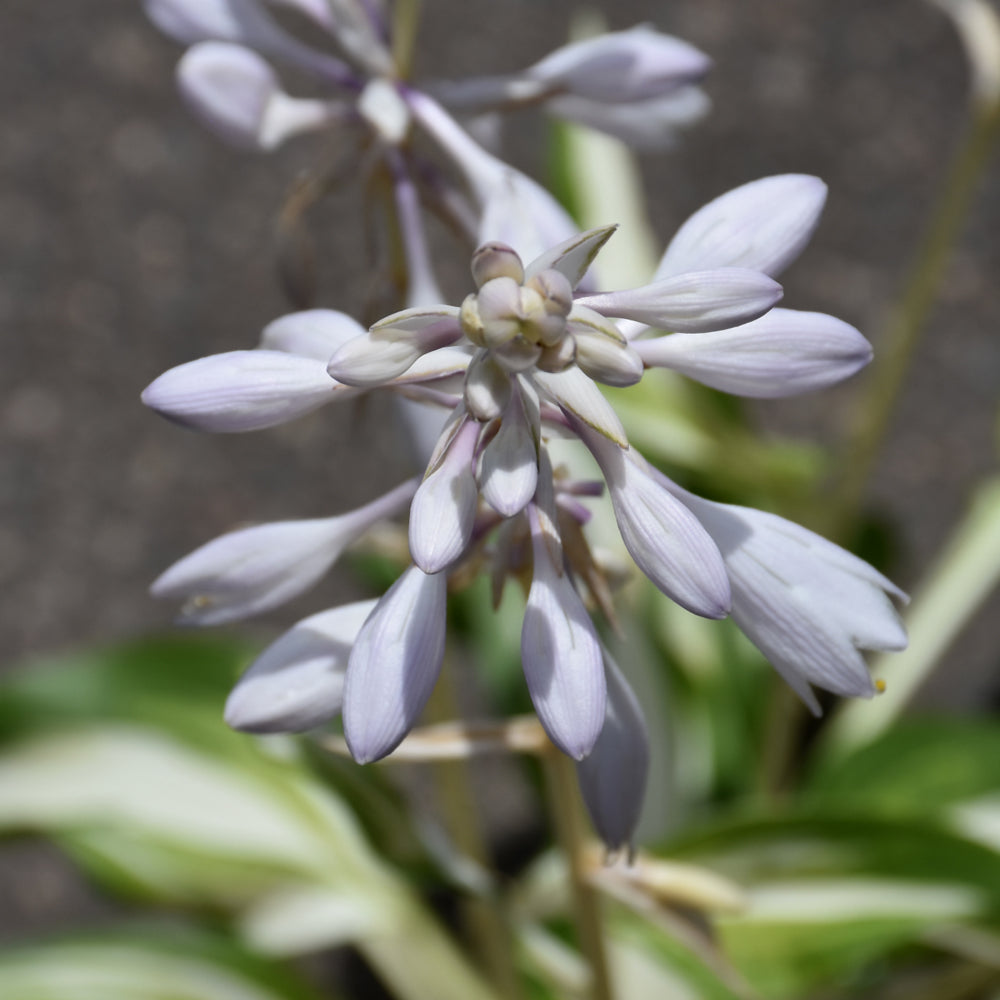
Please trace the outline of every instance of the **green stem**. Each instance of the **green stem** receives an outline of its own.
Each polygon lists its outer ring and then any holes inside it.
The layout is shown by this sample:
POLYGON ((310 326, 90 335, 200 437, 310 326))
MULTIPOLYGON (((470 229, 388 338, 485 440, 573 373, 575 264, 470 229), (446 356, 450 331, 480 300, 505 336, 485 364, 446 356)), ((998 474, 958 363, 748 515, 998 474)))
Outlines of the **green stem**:
POLYGON ((421 0, 396 0, 393 28, 392 54, 398 78, 402 80, 408 79, 412 71, 413 58, 421 11, 421 0))
POLYGON ((591 969, 591 1000, 614 1000, 611 984, 598 897, 597 893, 587 880, 585 856, 586 834, 572 761, 553 747, 543 758, 550 799, 551 813, 558 840, 567 860, 573 899, 573 915, 576 923, 581 949, 591 969))
POLYGON ((854 409, 843 457, 843 474, 834 499, 832 533, 842 537, 856 521, 870 474, 880 450, 894 407, 927 315, 935 299, 954 245, 959 236, 979 180, 987 165, 1000 129, 1000 105, 987 108, 980 106, 974 109, 965 140, 955 156, 937 205, 932 214, 908 281, 889 327, 877 342, 878 359, 871 369, 860 400, 854 409))
MULTIPOLYGON (((524 1000, 524 994, 513 958, 513 937, 501 900, 469 897, 462 898, 461 911, 482 963, 500 994, 506 1000, 524 1000)), ((457 850, 485 871, 492 871, 492 860, 477 819, 477 812, 467 762, 460 760, 437 763, 434 767, 437 788, 446 827, 457 850)), ((433 694, 427 714, 436 721, 450 721, 461 717, 449 666, 446 662, 433 694)))

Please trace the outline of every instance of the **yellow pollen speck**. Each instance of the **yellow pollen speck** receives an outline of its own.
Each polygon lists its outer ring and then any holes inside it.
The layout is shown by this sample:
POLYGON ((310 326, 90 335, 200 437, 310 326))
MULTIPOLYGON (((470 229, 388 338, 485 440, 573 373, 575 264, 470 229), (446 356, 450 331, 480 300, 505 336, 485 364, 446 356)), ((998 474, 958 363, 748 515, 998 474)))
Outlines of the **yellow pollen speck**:
POLYGON ((875 681, 875 686, 877 693, 881 694, 885 692, 887 686, 884 680, 879 679, 875 681))

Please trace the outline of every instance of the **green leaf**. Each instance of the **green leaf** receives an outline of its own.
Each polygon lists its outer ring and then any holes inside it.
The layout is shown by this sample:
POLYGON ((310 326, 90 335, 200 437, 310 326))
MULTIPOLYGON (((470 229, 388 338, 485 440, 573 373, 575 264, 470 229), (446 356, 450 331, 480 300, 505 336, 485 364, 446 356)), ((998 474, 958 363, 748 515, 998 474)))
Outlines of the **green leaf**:
POLYGON ((150 929, 100 935, 17 949, 0 955, 0 996, 18 1000, 321 1000, 318 994, 283 969, 239 949, 221 939, 190 931, 150 929))
POLYGON ((822 987, 850 984, 876 958, 924 940, 925 935, 993 919, 1000 913, 1000 854, 929 818, 852 814, 830 810, 780 817, 752 818, 725 823, 668 849, 671 857, 704 865, 742 885, 750 902, 744 914, 720 919, 718 928, 726 953, 747 979, 767 997, 794 997, 822 987))
POLYGON ((865 745, 846 757, 823 757, 805 783, 805 801, 889 813, 940 814, 945 806, 1000 790, 1000 723, 993 720, 942 718, 914 720, 898 724, 873 743, 865 745))

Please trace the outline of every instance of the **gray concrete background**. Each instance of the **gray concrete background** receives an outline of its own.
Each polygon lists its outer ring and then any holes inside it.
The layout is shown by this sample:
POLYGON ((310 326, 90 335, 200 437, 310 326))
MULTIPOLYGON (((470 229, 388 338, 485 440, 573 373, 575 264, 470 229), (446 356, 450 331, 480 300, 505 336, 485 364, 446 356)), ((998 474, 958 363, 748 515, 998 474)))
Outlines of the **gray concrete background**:
MULTIPOLYGON (((108 0, 57 4, 7 0, 0 7, 2 126, 0 133, 0 317, 6 349, 0 371, 0 580, 0 644, 4 662, 165 626, 173 610, 148 599, 147 583, 171 561, 240 521, 325 514, 362 500, 397 481, 402 454, 394 439, 328 410, 293 426, 249 436, 199 436, 170 425, 140 407, 137 394, 161 370, 205 354, 253 345, 262 325, 286 310, 273 275, 270 222, 292 177, 319 149, 307 139, 267 158, 239 155, 223 147, 187 116, 170 79, 180 49, 145 23, 139 4, 108 0)), ((648 20, 702 47, 717 63, 706 85, 716 109, 674 155, 643 157, 656 227, 665 239, 692 210, 730 187, 771 172, 819 173, 831 186, 828 210, 812 246, 785 279, 788 304, 836 312, 876 339, 961 129, 967 78, 959 45, 942 16, 918 0, 683 0, 656 3, 617 2, 608 17, 614 28, 648 20)), ((1000 371, 999 241, 1000 179, 994 166, 981 192, 920 349, 870 499, 900 525, 902 548, 896 578, 910 588, 938 550, 977 479, 996 468, 993 436, 1000 371)), ((420 68, 440 75, 513 69, 535 60, 564 40, 571 3, 521 0, 427 0, 420 68)), ((320 214, 322 303, 358 309, 365 284, 356 196, 338 196, 320 214)), ((951 656, 940 687, 963 690, 966 702, 996 689, 996 602, 951 656)), ((829 437, 850 395, 829 393, 759 409, 764 427, 829 437)), ((517 164, 535 173, 542 163, 537 124, 523 115, 514 122, 517 164)), ((335 600, 348 584, 335 576, 319 594, 269 620, 279 625, 335 600)))

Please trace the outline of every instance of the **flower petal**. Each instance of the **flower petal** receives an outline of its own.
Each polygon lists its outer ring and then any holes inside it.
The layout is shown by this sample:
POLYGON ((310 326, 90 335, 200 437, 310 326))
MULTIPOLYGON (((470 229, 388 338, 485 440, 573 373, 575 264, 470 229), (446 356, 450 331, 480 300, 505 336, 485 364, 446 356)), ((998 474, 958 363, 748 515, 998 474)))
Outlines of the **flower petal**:
POLYGON ((353 78, 345 64, 331 55, 312 49, 284 31, 272 17, 254 0, 142 0, 147 16, 165 34, 186 45, 212 40, 232 42, 286 59, 335 82, 344 83, 353 78))
POLYGON ((690 44, 641 24, 625 31, 609 32, 562 46, 528 69, 526 75, 549 86, 593 100, 612 103, 642 100, 663 94, 703 76, 712 64, 709 58, 690 44))
POLYGON ((364 328, 346 313, 328 309, 312 309, 284 315, 271 323, 264 329, 259 347, 266 350, 281 351, 323 362, 324 368, 335 351, 348 341, 365 333, 364 328))
POLYGON ((393 515, 413 497, 417 480, 411 480, 364 506, 332 518, 293 520, 261 524, 228 533, 208 542, 167 569, 150 587, 154 597, 186 601, 180 620, 186 624, 210 625, 242 619, 274 607, 298 595, 318 580, 333 564, 345 548, 379 520, 393 515))
POLYGON ((627 439, 624 427, 614 409, 594 382, 581 369, 571 367, 558 373, 532 372, 531 380, 545 395, 576 416, 584 423, 617 445, 627 448, 627 439))
POLYGON ((484 499, 502 516, 511 517, 520 512, 534 497, 538 480, 538 432, 530 424, 526 414, 520 391, 513 393, 502 419, 500 429, 484 450, 480 475, 480 488, 484 499))
POLYGON ((141 395, 143 403, 169 419, 186 426, 210 432, 236 433, 262 429, 290 421, 334 400, 355 394, 356 390, 338 384, 328 375, 324 364, 313 359, 270 350, 232 351, 199 359, 171 369, 152 382, 141 395))
POLYGON ((446 602, 446 574, 428 575, 413 565, 402 575, 378 603, 360 630, 349 658, 344 693, 343 718, 345 736, 353 758, 360 763, 368 763, 388 755, 402 740, 417 720, 433 688, 442 664, 445 640, 446 602))
POLYGON ((376 604, 376 600, 366 600, 319 613, 299 622, 266 649, 250 666, 235 686, 226 703, 224 720, 231 728, 252 733, 303 732, 325 723, 341 712, 344 676, 351 647, 363 623, 376 604))
POLYGON ((754 269, 775 277, 797 257, 812 235, 825 203, 827 187, 819 178, 807 175, 789 174, 764 178, 741 186, 713 200, 688 219, 668 246, 654 276, 660 278, 686 271, 734 267, 754 269))
POLYGON ((664 593, 687 610, 704 617, 718 619, 728 616, 731 603, 730 588, 725 566, 717 546, 700 522, 687 507, 629 458, 629 453, 585 428, 578 428, 578 433, 595 457, 607 481, 614 512, 624 544, 640 569, 664 593))
POLYGON ((631 845, 644 800, 650 755, 647 729, 639 702, 617 665, 605 649, 604 662, 607 690, 607 703, 605 721, 599 737, 590 755, 576 766, 583 798, 596 830, 611 852, 631 845))
POLYGON ((611 225, 576 234, 549 249, 531 262, 525 269, 524 278, 529 279, 547 269, 557 270, 567 278, 574 289, 579 284, 601 249, 617 229, 618 225, 611 225))
POLYGON ((250 49, 233 43, 208 41, 194 45, 185 53, 177 67, 177 80, 182 95, 188 105, 207 127, 225 141, 239 148, 270 150, 296 134, 324 127, 344 113, 337 104, 322 100, 293 98, 282 91, 275 73, 267 62, 250 49))
POLYGON ((569 94, 553 97, 546 101, 544 107, 547 114, 612 135, 636 150, 658 151, 672 148, 676 143, 679 131, 696 123, 707 115, 711 107, 710 99, 699 87, 691 85, 683 87, 662 96, 626 104, 610 104, 569 94))
POLYGON ((808 687, 811 683, 841 695, 871 697, 875 690, 859 648, 895 650, 906 647, 906 633, 886 593, 903 596, 888 580, 866 563, 810 531, 767 512, 710 502, 678 490, 686 505, 694 511, 720 547, 733 587, 733 619, 817 715, 820 707, 808 687))
POLYGON ((659 279, 648 285, 636 288, 586 296, 577 300, 577 304, 586 306, 604 315, 629 319, 663 329, 684 332, 703 332, 737 325, 759 317, 777 303, 782 295, 782 286, 758 271, 732 267, 713 270, 691 271, 659 279))
POLYGON ((580 760, 592 750, 604 723, 606 704, 606 686, 600 644, 589 616, 569 577, 553 564, 539 526, 536 512, 530 507, 534 559, 533 576, 523 620, 521 643, 522 664, 531 697, 540 721, 553 743, 574 759, 580 760))
POLYGON ((438 573, 462 555, 470 541, 478 500, 478 492, 474 474, 474 455, 481 427, 470 419, 454 436, 443 459, 422 482, 411 504, 409 526, 409 541, 411 556, 416 564, 427 574, 438 573))
MULTIPOLYGON (((401 376, 424 354, 452 344, 462 334, 455 318, 447 314, 444 318, 431 319, 425 310, 420 310, 419 321, 411 320, 408 324, 395 326, 384 320, 370 331, 343 344, 330 359, 327 368, 329 375, 340 382, 359 387, 376 387, 401 376)), ((419 312, 411 309, 408 313, 419 312)))
POLYGON ((722 391, 757 398, 776 398, 824 388, 852 376, 872 359, 871 345, 854 327, 826 314, 801 312, 776 308, 758 319, 735 328, 699 334, 677 334, 635 341, 631 344, 646 365, 667 367, 722 391))

